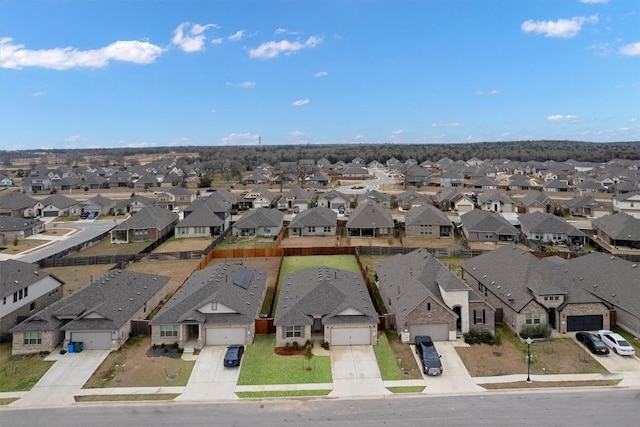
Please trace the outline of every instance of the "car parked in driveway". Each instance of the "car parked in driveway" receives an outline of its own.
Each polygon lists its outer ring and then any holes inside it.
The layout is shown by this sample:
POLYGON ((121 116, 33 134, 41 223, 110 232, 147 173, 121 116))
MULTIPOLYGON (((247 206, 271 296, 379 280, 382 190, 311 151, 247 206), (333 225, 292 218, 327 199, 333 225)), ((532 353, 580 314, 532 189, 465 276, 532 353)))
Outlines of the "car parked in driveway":
POLYGON ((236 367, 240 366, 241 359, 244 352, 244 345, 232 345, 227 348, 226 353, 224 357, 224 363, 223 361, 225 367, 236 367))
POLYGON ((597 354, 609 354, 609 349, 605 343, 601 340, 599 336, 588 332, 576 332, 576 339, 587 347, 592 353, 597 354))
POLYGON ((616 353, 622 355, 626 355, 633 356, 635 352, 634 348, 620 335, 616 333, 609 330, 599 330, 598 335, 604 343, 616 353))
POLYGON ((422 363, 423 372, 428 375, 441 375, 443 372, 443 368, 440 357, 430 336, 415 336, 415 351, 419 356, 422 363))

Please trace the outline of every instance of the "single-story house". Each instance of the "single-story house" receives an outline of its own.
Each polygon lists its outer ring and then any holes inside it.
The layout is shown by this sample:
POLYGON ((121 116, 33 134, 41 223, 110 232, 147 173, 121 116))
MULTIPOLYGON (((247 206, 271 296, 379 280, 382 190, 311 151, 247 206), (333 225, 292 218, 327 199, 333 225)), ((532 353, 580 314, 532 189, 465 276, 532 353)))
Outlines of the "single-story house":
POLYGON ((389 210, 377 203, 370 201, 358 205, 347 222, 346 227, 349 235, 357 237, 374 237, 392 235, 395 227, 393 219, 389 210))
POLYGON ((277 203, 277 208, 281 210, 292 210, 296 213, 301 212, 310 208, 313 197, 314 199, 314 194, 310 191, 297 186, 292 188, 279 199, 277 203))
POLYGON ((460 216, 463 226, 463 230, 468 241, 493 242, 503 243, 519 241, 519 231, 508 221, 498 214, 490 211, 472 210, 460 216))
POLYGON ((35 216, 49 217, 70 216, 70 208, 78 203, 77 200, 70 198, 60 194, 53 194, 36 203, 33 208, 35 216))
POLYGON ((0 261, 0 298, 2 302, 0 306, 0 334, 4 334, 17 324, 31 315, 63 297, 63 282, 53 275, 40 270, 36 265, 17 260, 0 261))
POLYGON ((131 321, 136 320, 144 320, 169 292, 169 277, 121 270, 111 270, 79 289, 39 311, 11 329, 13 336, 12 354, 25 354, 45 351, 52 352, 61 342, 65 346, 70 342, 83 342, 83 349, 108 350, 118 350, 131 334, 131 321))
POLYGON ((547 242, 555 244, 575 244, 582 245, 586 244, 588 239, 587 235, 561 218, 552 214, 540 212, 525 214, 519 217, 522 232, 527 239, 534 241, 547 242))
POLYGON ((601 217, 592 222, 596 237, 614 248, 621 247, 636 249, 640 249, 640 219, 625 213, 621 212, 614 214, 601 217))
POLYGON ((250 191, 250 192, 243 196, 239 203, 239 209, 245 209, 271 208, 275 205, 278 195, 262 187, 258 187, 250 191))
POLYGON ((174 230, 175 226, 178 222, 178 214, 172 212, 165 209, 153 206, 150 206, 142 209, 115 227, 111 231, 111 243, 123 243, 147 241, 154 241, 159 239, 174 230))
POLYGON ((329 208, 315 207, 298 213, 292 220, 289 225, 289 237, 318 236, 335 236, 337 229, 337 213, 329 208))
POLYGON ((498 213, 508 213, 516 211, 515 203, 508 197, 499 191, 492 191, 479 194, 477 198, 481 210, 490 211, 498 213))
POLYGON ((177 343, 181 348, 189 348, 200 349, 206 345, 252 344, 255 334, 255 319, 259 317, 266 290, 268 272, 248 268, 239 263, 220 263, 194 272, 151 321, 152 335, 152 343, 157 345, 177 343))
POLYGON ((20 218, 34 217, 33 207, 37 202, 37 200, 18 191, 7 191, 0 193, 0 216, 10 216, 20 218))
POLYGON ((331 209, 337 212, 341 210, 344 211, 350 207, 350 200, 348 196, 336 190, 331 190, 320 195, 317 202, 319 207, 323 207, 331 209))
POLYGON ((434 256, 424 249, 418 249, 406 254, 399 254, 380 262, 375 265, 376 280, 382 299, 393 319, 393 325, 404 342, 409 342, 419 335, 430 335, 433 340, 442 341, 456 340, 458 335, 474 330, 494 333, 494 308, 453 273, 434 256))
POLYGON ((610 329, 609 307, 600 299, 575 284, 580 281, 578 272, 569 273, 568 267, 573 261, 566 261, 558 257, 538 258, 530 252, 513 245, 508 245, 462 262, 463 279, 487 301, 491 306, 496 308, 496 322, 500 321, 507 325, 516 333, 520 333, 524 326, 548 325, 552 330, 562 333, 587 330, 610 329))
POLYGON ((327 342, 331 345, 377 345, 378 316, 370 298, 362 274, 328 267, 318 267, 300 270, 283 278, 279 295, 274 322, 276 329, 276 347, 297 342, 302 345, 308 340, 318 339, 327 342))
POLYGON ((445 214, 433 205, 427 203, 421 206, 414 207, 405 212, 405 230, 407 237, 453 237, 453 225, 451 219, 445 214))
POLYGON ((385 193, 375 190, 371 190, 364 193, 357 195, 357 203, 359 204, 363 203, 372 202, 379 204, 387 209, 391 209, 391 200, 390 196, 385 193))
POLYGON ((430 204, 430 199, 426 194, 420 193, 414 190, 409 190, 401 193, 396 196, 396 200, 399 208, 406 211, 412 209, 410 208, 421 206, 425 204, 430 204))
POLYGON ((232 232, 234 236, 243 237, 253 237, 257 236, 268 237, 274 237, 278 235, 283 226, 284 213, 276 209, 262 208, 257 208, 242 216, 232 227, 232 232))

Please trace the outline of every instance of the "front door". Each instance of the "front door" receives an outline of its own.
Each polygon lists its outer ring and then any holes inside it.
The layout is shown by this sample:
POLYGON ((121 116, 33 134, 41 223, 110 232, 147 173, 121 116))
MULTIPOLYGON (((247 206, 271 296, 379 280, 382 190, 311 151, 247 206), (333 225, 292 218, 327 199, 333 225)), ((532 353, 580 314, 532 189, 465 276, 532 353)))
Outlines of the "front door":
POLYGON ((456 324, 456 328, 457 332, 461 332, 461 307, 459 306, 455 306, 453 309, 453 310, 457 316, 456 324))
POLYGON ((548 311, 548 323, 551 327, 551 328, 555 330, 557 329, 556 322, 556 312, 555 308, 550 308, 548 311))

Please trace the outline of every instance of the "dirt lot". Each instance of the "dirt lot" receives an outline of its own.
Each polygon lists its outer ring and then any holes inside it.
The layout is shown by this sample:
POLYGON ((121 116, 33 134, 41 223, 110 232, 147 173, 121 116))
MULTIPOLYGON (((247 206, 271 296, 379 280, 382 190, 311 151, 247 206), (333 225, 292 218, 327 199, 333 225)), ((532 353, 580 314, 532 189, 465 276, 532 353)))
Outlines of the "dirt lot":
POLYGON ((403 246, 408 247, 440 248, 448 248, 463 249, 458 240, 451 238, 438 238, 416 237, 403 237, 403 246))
POLYGON ((331 247, 338 246, 339 239, 335 236, 317 236, 312 237, 310 236, 308 237, 292 237, 283 239, 280 244, 280 247, 331 247))
POLYGON ((211 238, 170 238, 165 242, 154 250, 153 253, 172 252, 178 252, 193 251, 204 250, 211 242, 211 238))
MULTIPOLYGON (((532 361, 531 374, 562 374, 597 373, 606 372, 605 368, 597 362, 569 337, 562 337, 540 342, 534 342, 531 346, 532 361)), ((509 338, 502 338, 502 346, 476 345, 466 348, 455 347, 471 376, 495 376, 527 373, 527 352, 526 345, 509 338)), ((501 333, 501 337, 507 335, 501 333)))
POLYGON ((68 267, 58 267, 44 268, 42 270, 55 276, 64 282, 63 291, 63 296, 69 295, 82 286, 90 282, 94 278, 98 277, 111 269, 114 266, 110 264, 98 264, 94 265, 88 265, 68 267))
POLYGON ((50 242, 47 240, 23 239, 19 239, 15 245, 13 241, 9 241, 5 242, 5 246, 0 248, 0 252, 4 254, 11 255, 15 255, 35 248, 50 242))
POLYGON ((181 354, 175 349, 158 347, 154 349, 151 345, 150 337, 139 337, 129 340, 119 351, 111 352, 83 388, 130 387, 140 386, 151 387, 176 386, 185 386, 195 363, 194 361, 185 361, 180 358, 181 354))

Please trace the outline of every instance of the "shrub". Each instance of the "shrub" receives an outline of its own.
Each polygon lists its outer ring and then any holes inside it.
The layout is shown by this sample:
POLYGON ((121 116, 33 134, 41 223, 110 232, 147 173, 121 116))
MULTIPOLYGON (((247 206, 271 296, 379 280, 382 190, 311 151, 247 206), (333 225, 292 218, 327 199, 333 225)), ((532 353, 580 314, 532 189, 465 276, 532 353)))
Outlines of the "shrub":
POLYGON ((485 344, 492 345, 496 344, 496 337, 489 332, 471 330, 467 333, 464 334, 464 339, 466 343, 471 345, 476 344, 485 344))
POLYGON ((535 339, 536 338, 541 339, 545 339, 549 338, 551 334, 551 330, 549 326, 545 324, 541 324, 537 325, 526 325, 522 327, 519 336, 524 339, 529 338, 535 339))
POLYGON ((329 348, 329 342, 325 341, 323 341, 321 345, 325 350, 328 350, 329 348))
POLYGON ((306 348, 310 346, 311 347, 313 348, 313 344, 311 340, 306 340, 304 347, 306 348))
POLYGON ((300 348, 300 344, 296 341, 295 340, 292 344, 292 346, 294 349, 295 350, 299 350, 300 348))
POLYGON ((290 347, 290 343, 289 342, 285 342, 284 348, 287 349, 291 348, 290 347))

